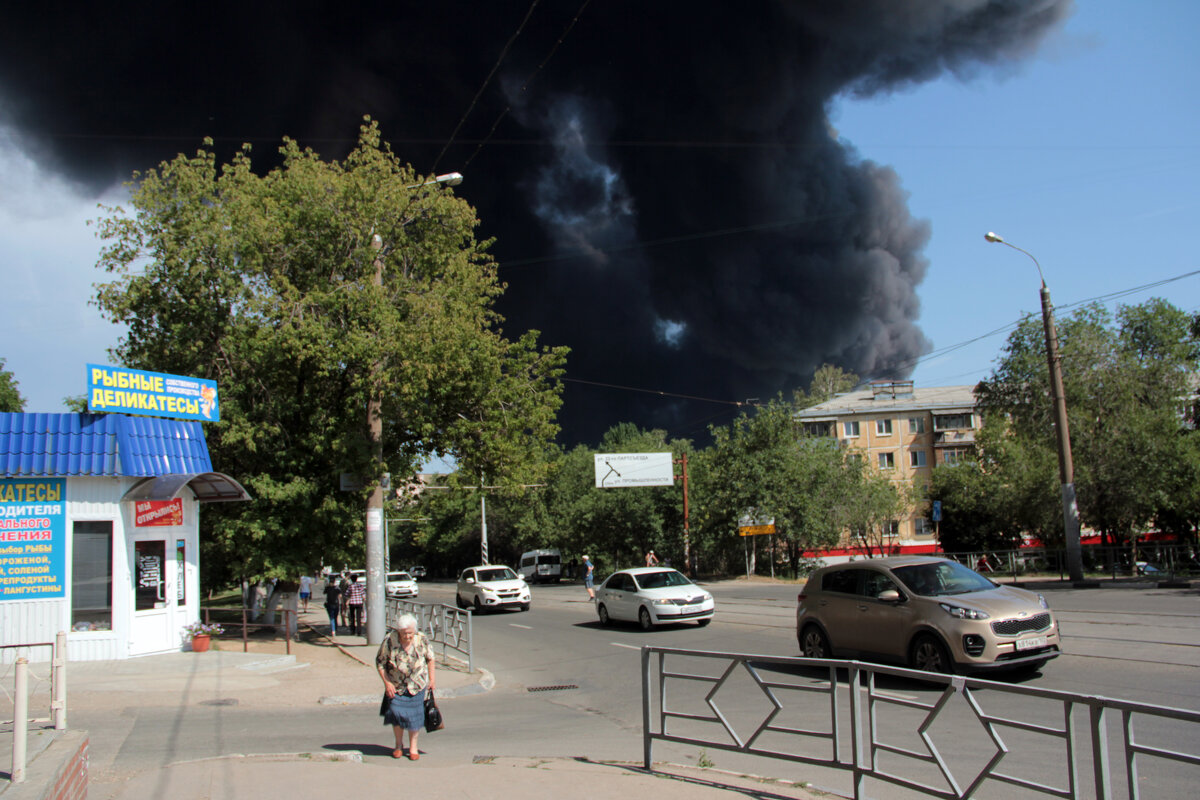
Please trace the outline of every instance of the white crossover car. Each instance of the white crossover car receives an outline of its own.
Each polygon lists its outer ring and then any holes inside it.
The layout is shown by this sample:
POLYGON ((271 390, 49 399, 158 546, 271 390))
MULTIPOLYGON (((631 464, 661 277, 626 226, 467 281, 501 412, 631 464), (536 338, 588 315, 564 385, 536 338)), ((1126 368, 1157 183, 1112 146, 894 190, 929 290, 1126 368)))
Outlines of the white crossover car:
POLYGON ((419 594, 417 583, 409 573, 400 571, 386 573, 385 589, 387 597, 406 598, 417 598, 419 594))
POLYGON ((508 566, 482 565, 464 569, 458 580, 456 590, 456 597, 459 608, 473 607, 476 613, 486 609, 517 608, 523 611, 529 610, 531 603, 531 592, 528 584, 508 566))

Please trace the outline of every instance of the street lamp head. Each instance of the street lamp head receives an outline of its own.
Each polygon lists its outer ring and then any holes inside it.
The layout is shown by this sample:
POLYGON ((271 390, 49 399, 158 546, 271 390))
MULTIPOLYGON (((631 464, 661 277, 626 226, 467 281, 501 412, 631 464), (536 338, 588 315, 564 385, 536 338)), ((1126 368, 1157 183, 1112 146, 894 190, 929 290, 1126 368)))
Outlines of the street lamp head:
POLYGON ((445 185, 452 186, 456 186, 462 183, 464 178, 462 174, 458 172, 453 172, 436 176, 434 182, 445 185))
POLYGON ((998 243, 1005 243, 1001 236, 993 232, 989 232, 985 234, 985 240, 989 242, 998 243))

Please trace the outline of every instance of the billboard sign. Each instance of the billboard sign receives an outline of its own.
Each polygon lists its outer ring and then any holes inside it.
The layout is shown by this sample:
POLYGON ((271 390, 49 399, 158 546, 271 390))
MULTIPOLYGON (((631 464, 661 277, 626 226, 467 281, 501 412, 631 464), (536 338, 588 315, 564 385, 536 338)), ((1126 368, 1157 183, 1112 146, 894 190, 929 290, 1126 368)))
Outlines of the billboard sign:
POLYGON ((109 366, 87 364, 87 400, 89 412, 98 413, 123 413, 212 422, 220 420, 220 407, 216 382, 211 380, 109 366))
POLYGON ((595 464, 595 487, 602 488, 661 486, 673 486, 675 481, 673 466, 673 452, 663 453, 626 453, 594 454, 595 464))
POLYGON ((0 479, 0 601, 58 598, 65 596, 65 555, 66 545, 65 492, 66 480, 62 478, 0 479))

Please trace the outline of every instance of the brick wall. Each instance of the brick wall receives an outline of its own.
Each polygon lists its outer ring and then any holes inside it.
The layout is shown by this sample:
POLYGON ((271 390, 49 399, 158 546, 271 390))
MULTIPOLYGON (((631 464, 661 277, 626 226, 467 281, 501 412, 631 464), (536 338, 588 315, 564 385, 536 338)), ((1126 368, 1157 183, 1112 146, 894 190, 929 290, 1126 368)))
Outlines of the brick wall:
POLYGON ((3 794, 4 800, 86 800, 88 785, 89 738, 86 731, 67 731, 56 735, 55 740, 27 764, 25 782, 18 784, 10 784, 3 794))

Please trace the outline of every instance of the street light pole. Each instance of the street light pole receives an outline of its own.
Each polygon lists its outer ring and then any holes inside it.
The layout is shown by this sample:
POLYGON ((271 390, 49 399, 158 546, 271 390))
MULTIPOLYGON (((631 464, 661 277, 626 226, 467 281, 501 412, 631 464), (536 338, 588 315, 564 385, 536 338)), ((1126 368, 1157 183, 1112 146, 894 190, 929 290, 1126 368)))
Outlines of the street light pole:
MULTIPOLYGON (((385 583, 385 545, 383 495, 385 488, 390 488, 390 477, 383 472, 382 409, 381 362, 377 359, 371 365, 371 385, 367 411, 368 435, 372 461, 371 492, 367 504, 365 534, 366 564, 366 615, 365 626, 367 643, 373 645, 381 644, 386 634, 385 583)), ((383 289, 383 239, 377 234, 373 234, 370 245, 375 252, 373 286, 383 289)), ((406 188, 415 189, 431 185, 459 185, 463 179, 462 174, 455 172, 437 176, 430 180, 406 188)))
POLYGON ((1070 438, 1057 337, 1050 294, 1039 262, 1031 253, 1006 241, 994 232, 988 232, 984 238, 989 242, 1003 244, 1028 256, 1037 267, 1041 281, 1040 298, 1050 378, 1058 449, 1065 542, 1068 573, 1072 581, 1083 581, 1083 575, 1080 530, 1070 438))

